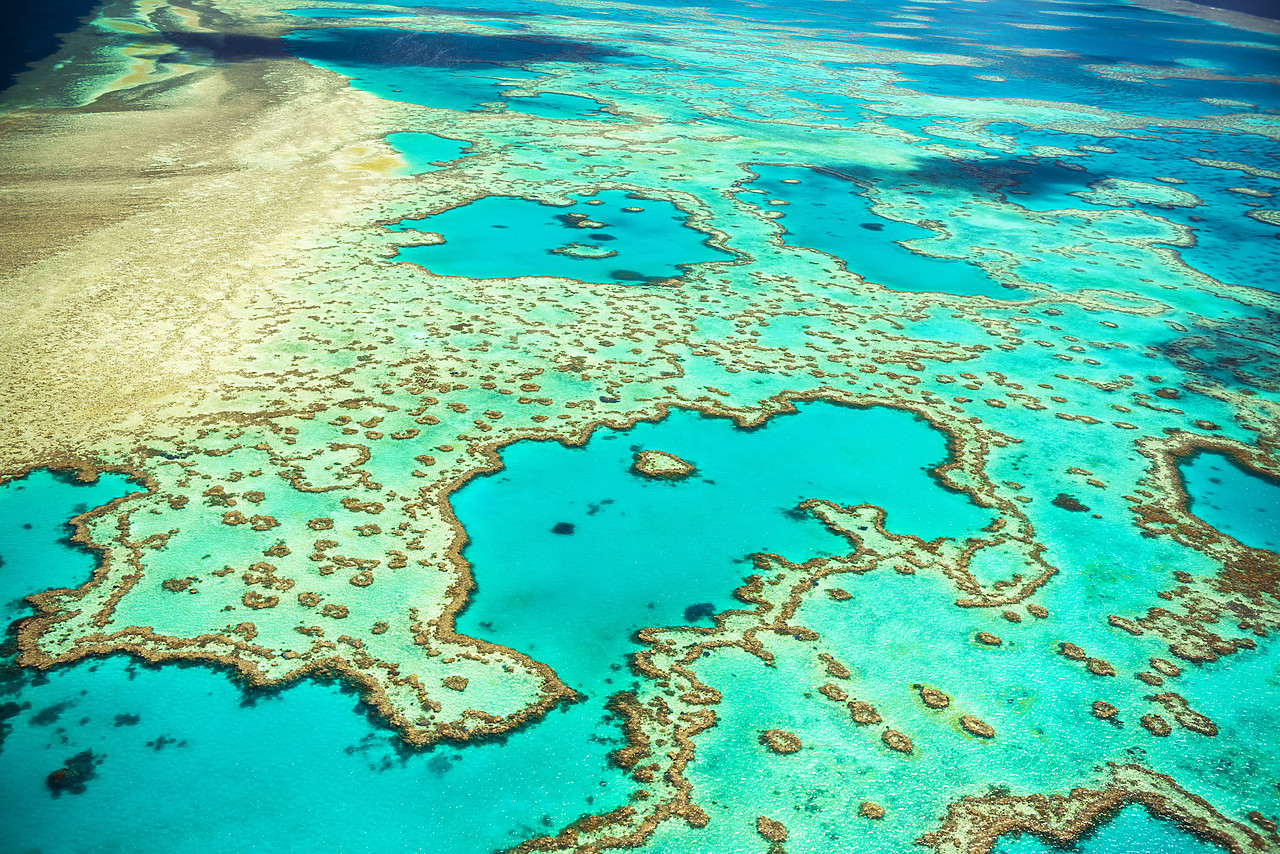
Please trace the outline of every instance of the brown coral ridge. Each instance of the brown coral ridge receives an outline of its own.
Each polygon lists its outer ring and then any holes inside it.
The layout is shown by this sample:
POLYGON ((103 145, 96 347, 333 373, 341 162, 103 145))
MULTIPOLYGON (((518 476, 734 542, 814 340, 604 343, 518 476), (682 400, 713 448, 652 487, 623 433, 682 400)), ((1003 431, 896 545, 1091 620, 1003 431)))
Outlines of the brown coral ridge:
MULTIPOLYGON (((692 785, 684 778, 684 771, 694 754, 692 738, 715 724, 715 713, 708 708, 692 713, 682 713, 679 718, 681 726, 674 733, 674 749, 668 753, 668 767, 660 780, 670 788, 671 795, 650 807, 648 814, 641 815, 635 807, 625 806, 601 815, 585 815, 554 836, 537 838, 524 842, 512 850, 511 854, 528 854, 532 852, 576 850, 587 844, 596 850, 619 848, 633 848, 650 835, 661 822, 675 818, 682 818, 693 828, 705 827, 709 820, 706 812, 690 800, 692 785)), ((656 708, 647 711, 670 725, 669 711, 659 699, 656 708)), ((650 803, 652 798, 640 798, 643 802, 650 803)))
POLYGON ((976 716, 970 715, 962 715, 959 719, 960 726, 969 734, 982 739, 991 739, 995 737, 996 733, 994 728, 989 724, 976 716))
POLYGON ((626 745, 610 753, 609 760, 615 767, 629 771, 635 768, 640 761, 650 756, 651 752, 648 736, 642 725, 644 712, 635 693, 628 691, 613 695, 606 704, 606 709, 620 720, 626 745))
POLYGON ((1092 703, 1092 712, 1093 716, 1101 720, 1115 721, 1119 711, 1117 707, 1105 701, 1099 700, 1092 703))
POLYGON ((931 709, 939 710, 948 707, 951 702, 951 697, 939 689, 926 685, 920 684, 916 684, 912 686, 917 692, 924 705, 931 709))
MULTIPOLYGON (((1280 555, 1267 550, 1252 548, 1217 530, 1193 514, 1179 469, 1179 464, 1201 452, 1220 453, 1264 480, 1280 481, 1280 465, 1274 440, 1259 436, 1257 448, 1231 439, 1179 432, 1167 437, 1140 441, 1138 449, 1150 462, 1145 479, 1127 498, 1145 536, 1165 536, 1202 553, 1223 567, 1215 576, 1198 581, 1186 572, 1175 573, 1176 588, 1158 594, 1167 602, 1181 606, 1181 613, 1162 606, 1149 609, 1145 615, 1129 622, 1139 630, 1151 632, 1165 639, 1173 656, 1192 662, 1207 662, 1257 645, 1250 635, 1265 636, 1280 629, 1280 555), (1246 636, 1223 636, 1232 626, 1246 636)), ((1152 667, 1167 676, 1177 672, 1177 667, 1161 659, 1162 665, 1152 667)))
POLYGON ((988 854, 1001 836, 1030 833, 1059 846, 1068 846, 1108 820, 1127 804, 1141 804, 1155 817, 1170 820, 1186 831, 1233 854, 1245 854, 1269 849, 1263 837, 1254 829, 1224 817, 1206 801, 1180 787, 1173 778, 1136 765, 1108 765, 1107 779, 1100 788, 1076 788, 1066 795, 1024 795, 997 794, 966 797, 952 804, 939 828, 918 838, 917 843, 933 849, 938 854, 988 854))
POLYGON ((890 750, 909 755, 914 752, 914 743, 909 737, 897 730, 887 729, 881 733, 881 740, 890 750))

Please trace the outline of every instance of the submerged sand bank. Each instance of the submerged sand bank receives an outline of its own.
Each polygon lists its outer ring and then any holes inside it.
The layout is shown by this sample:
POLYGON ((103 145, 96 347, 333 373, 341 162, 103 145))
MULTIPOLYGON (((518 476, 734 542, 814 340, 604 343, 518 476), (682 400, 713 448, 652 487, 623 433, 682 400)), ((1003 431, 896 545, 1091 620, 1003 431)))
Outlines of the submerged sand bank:
POLYGON ((5 420, 0 432, 0 474, 113 447, 117 439, 167 432, 164 421, 216 408, 220 382, 290 296, 291 268, 303 243, 369 202, 397 159, 377 137, 377 115, 386 103, 349 88, 343 80, 290 57, 248 57, 105 93, 83 108, 20 109, 0 118, 0 275, 5 282, 0 303, 6 322, 0 341, 0 399, 5 400, 5 420))

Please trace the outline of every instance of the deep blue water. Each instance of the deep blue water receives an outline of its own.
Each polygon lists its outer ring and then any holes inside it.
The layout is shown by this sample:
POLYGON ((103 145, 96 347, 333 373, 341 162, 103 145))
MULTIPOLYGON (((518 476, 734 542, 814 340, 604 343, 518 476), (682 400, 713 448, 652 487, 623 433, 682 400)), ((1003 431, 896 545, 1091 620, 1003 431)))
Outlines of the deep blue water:
POLYGON ((40 3, 10 3, 5 6, 3 27, 0 27, 0 91, 8 88, 18 74, 25 70, 28 64, 39 61, 55 52, 61 43, 59 36, 74 32, 80 25, 80 19, 90 14, 99 4, 98 0, 46 0, 40 3))

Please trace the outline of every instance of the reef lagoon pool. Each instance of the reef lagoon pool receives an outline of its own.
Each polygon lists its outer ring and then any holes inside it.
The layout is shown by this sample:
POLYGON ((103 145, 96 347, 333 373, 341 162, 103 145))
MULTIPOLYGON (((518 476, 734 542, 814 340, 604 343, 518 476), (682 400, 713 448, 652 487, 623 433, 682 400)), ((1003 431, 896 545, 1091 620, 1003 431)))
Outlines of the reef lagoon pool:
POLYGON ((567 205, 504 197, 488 197, 419 219, 407 218, 389 227, 403 232, 424 231, 441 234, 442 242, 401 248, 398 259, 420 265, 438 275, 478 278, 504 278, 525 275, 555 276, 594 282, 654 282, 682 277, 685 265, 733 257, 708 245, 708 236, 688 226, 690 217, 669 201, 647 198, 621 191, 605 191, 589 196, 569 196, 567 205))

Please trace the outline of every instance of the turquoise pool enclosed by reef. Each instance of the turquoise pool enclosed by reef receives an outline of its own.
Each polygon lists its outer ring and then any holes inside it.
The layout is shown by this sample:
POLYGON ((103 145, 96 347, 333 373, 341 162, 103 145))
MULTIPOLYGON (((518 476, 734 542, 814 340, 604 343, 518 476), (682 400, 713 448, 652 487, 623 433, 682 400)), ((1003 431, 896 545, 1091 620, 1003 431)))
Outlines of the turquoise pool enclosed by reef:
POLYGON ((651 282, 683 277, 687 265, 733 257, 708 245, 709 236, 688 226, 690 217, 669 201, 644 197, 622 191, 603 191, 590 195, 570 195, 568 205, 542 203, 535 200, 490 196, 420 219, 407 218, 389 227, 394 230, 437 232, 444 239, 440 244, 408 246, 400 250, 398 259, 417 264, 439 275, 478 278, 502 278, 525 275, 555 276, 593 282, 651 282))

